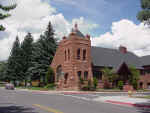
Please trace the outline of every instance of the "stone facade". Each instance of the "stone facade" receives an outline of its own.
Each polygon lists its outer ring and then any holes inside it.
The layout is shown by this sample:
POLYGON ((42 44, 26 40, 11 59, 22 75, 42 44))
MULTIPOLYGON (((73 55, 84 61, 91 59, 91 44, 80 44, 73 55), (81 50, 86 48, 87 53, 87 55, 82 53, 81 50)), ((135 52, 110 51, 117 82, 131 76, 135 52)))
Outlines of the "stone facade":
POLYGON ((139 88, 144 89, 150 89, 150 74, 144 74, 146 75, 141 75, 140 78, 139 83, 138 81, 139 85, 138 83, 139 88))
MULTIPOLYGON (((90 36, 88 35, 84 36, 78 29, 76 24, 75 27, 75 29, 70 33, 68 37, 63 37, 63 38, 60 42, 53 60, 51 66, 53 69, 55 73, 55 80, 58 87, 58 89, 62 90, 64 89, 77 90, 79 87, 79 82, 80 77, 84 79, 85 80, 93 79, 93 77, 94 77, 98 78, 99 82, 98 88, 103 88, 104 84, 102 81, 102 72, 99 70, 104 68, 104 66, 94 66, 92 62, 91 49, 91 43, 90 36)), ((138 88, 150 88, 150 74, 141 74, 138 86, 140 87, 138 88)), ((121 46, 120 45, 119 49, 121 53, 125 54, 127 53, 127 49, 125 47, 121 46)), ((144 67, 143 65, 143 69, 147 69, 148 72, 150 69, 149 67, 144 67)), ((123 74, 124 76, 124 71, 121 71, 123 74)), ((125 69, 125 68, 122 69, 126 71, 127 72, 125 69)))
POLYGON ((90 36, 88 35, 85 37, 79 37, 75 32, 71 32, 69 36, 67 37, 63 37, 63 40, 59 43, 59 47, 58 47, 54 58, 52 62, 51 66, 54 70, 55 74, 55 76, 58 86, 59 89, 66 89, 64 88, 71 89, 78 89, 79 78, 80 76, 85 79, 92 79, 92 75, 91 58, 91 45, 90 36), (58 68, 60 68, 61 71, 60 72, 58 68))

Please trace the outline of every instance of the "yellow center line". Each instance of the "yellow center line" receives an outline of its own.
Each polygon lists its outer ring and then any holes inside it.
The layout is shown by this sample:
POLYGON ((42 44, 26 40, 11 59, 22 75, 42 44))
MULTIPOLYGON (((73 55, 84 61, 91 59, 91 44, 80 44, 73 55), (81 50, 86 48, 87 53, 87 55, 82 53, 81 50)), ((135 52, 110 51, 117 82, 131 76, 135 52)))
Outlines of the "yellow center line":
POLYGON ((39 104, 33 104, 33 106, 37 107, 43 110, 48 111, 54 113, 64 113, 60 111, 49 107, 43 106, 39 104))

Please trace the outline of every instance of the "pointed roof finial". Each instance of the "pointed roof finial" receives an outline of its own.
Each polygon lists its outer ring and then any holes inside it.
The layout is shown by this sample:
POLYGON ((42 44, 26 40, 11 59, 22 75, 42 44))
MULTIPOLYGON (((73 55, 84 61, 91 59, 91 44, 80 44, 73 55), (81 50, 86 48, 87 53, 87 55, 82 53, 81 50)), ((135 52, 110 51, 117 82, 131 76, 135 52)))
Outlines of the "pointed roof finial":
POLYGON ((78 29, 78 24, 76 22, 74 27, 75 29, 76 32, 78 29))

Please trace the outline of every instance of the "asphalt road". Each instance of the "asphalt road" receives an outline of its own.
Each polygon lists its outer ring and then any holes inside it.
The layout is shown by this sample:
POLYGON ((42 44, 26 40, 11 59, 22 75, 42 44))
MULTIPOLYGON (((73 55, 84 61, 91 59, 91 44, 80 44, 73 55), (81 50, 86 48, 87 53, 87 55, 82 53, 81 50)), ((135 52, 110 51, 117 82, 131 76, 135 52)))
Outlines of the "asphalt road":
POLYGON ((0 88, 0 113, 130 113, 144 113, 149 112, 142 109, 136 109, 138 108, 124 106, 116 105, 100 102, 91 101, 78 98, 74 98, 70 96, 67 96, 55 94, 46 94, 36 93, 25 91, 20 91, 16 90, 12 91, 11 90, 7 90, 0 88))

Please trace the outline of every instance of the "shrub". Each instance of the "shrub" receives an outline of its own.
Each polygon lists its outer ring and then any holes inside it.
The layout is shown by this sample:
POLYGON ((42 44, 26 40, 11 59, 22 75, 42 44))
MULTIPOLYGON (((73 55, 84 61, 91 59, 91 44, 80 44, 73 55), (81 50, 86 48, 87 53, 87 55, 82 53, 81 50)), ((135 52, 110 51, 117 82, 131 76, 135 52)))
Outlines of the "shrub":
POLYGON ((83 89, 81 90, 85 91, 89 91, 91 89, 87 86, 85 86, 81 88, 83 89))
POLYGON ((129 77, 129 83, 134 87, 132 88, 137 89, 138 85, 138 81, 140 78, 140 71, 135 68, 134 66, 130 66, 129 68, 131 72, 131 75, 129 77))
POLYGON ((118 83, 118 87, 121 91, 123 88, 123 81, 119 81, 118 83))
POLYGON ((138 89, 138 84, 136 80, 133 80, 132 84, 134 89, 138 89))
POLYGON ((81 85, 84 84, 84 81, 82 77, 81 78, 80 76, 79 81, 81 85))
POLYGON ((93 79, 93 83, 94 89, 96 89, 98 84, 98 80, 94 77, 93 79))
POLYGON ((55 78, 53 69, 50 67, 49 66, 48 71, 46 74, 46 84, 50 84, 55 82, 55 78))
POLYGON ((49 84, 48 84, 43 88, 49 89, 53 89, 57 86, 53 83, 49 84))
POLYGON ((88 80, 88 84, 87 85, 82 87, 81 90, 86 91, 95 91, 95 87, 93 87, 92 82, 91 80, 88 80))

